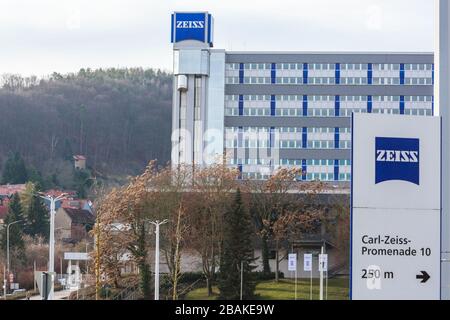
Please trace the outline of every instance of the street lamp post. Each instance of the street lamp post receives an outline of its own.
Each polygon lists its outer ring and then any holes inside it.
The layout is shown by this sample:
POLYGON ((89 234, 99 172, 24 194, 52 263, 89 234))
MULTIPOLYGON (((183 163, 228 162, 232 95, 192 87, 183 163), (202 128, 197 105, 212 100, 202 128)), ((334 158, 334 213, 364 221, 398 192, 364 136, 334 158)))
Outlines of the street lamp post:
POLYGON ((155 300, 159 300, 159 251, 160 247, 159 242, 159 235, 160 225, 166 224, 169 220, 165 220, 161 222, 158 220, 154 221, 156 222, 151 222, 156 228, 155 232, 156 236, 155 255, 155 289, 154 287, 155 293, 155 300))
POLYGON ((47 195, 48 196, 39 195, 41 198, 50 201, 50 227, 49 248, 49 263, 48 272, 54 272, 54 251, 55 239, 54 241, 55 233, 55 226, 56 202, 60 201, 64 199, 66 194, 62 194, 61 196, 55 197, 47 195))
MULTIPOLYGON (((56 202, 60 201, 64 199, 65 199, 66 194, 64 193, 57 197, 52 196, 48 195, 43 195, 39 194, 39 197, 46 200, 50 202, 50 226, 49 249, 49 261, 48 272, 53 274, 54 270, 54 255, 55 247, 54 249, 55 243, 54 237, 55 235, 55 226, 56 202)), ((49 296, 48 300, 52 300, 53 298, 53 289, 49 296)))
POLYGON ((9 277, 10 271, 10 260, 9 237, 9 231, 11 226, 18 223, 22 222, 24 220, 17 220, 7 225, 7 270, 4 276, 4 297, 6 301, 7 282, 6 277, 6 273, 7 273, 9 277))
MULTIPOLYGON (((4 274, 3 281, 4 288, 3 292, 4 300, 6 300, 6 261, 3 265, 3 276, 4 274)), ((4 229, 5 225, 5 224, 1 223, 3 224, 0 224, 4 229)))

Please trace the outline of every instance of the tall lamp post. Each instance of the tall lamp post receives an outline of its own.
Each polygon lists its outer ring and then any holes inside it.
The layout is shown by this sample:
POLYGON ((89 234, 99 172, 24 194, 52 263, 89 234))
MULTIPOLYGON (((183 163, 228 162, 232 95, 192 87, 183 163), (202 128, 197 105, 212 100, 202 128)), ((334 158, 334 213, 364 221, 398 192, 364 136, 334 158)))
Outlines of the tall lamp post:
POLYGON ((9 277, 10 269, 10 260, 9 235, 10 227, 15 224, 22 222, 24 220, 18 220, 8 224, 6 228, 7 230, 7 269, 4 275, 4 297, 6 301, 7 282, 6 275, 7 273, 9 277))
MULTIPOLYGON (((3 276, 4 274, 3 281, 4 288, 3 292, 4 300, 6 300, 6 261, 3 265, 3 276)), ((5 224, 3 223, 1 224, 0 225, 3 229, 5 226, 5 224)))
POLYGON ((155 289, 154 287, 155 293, 155 300, 159 300, 159 255, 160 257, 159 249, 160 251, 159 238, 160 226, 164 224, 168 223, 168 219, 161 222, 159 220, 153 221, 155 222, 150 221, 151 224, 155 225, 156 230, 155 231, 156 238, 155 253, 155 289))
MULTIPOLYGON (((50 202, 50 226, 49 249, 49 261, 48 272, 53 274, 54 270, 54 250, 55 242, 54 238, 55 234, 55 226, 56 202, 60 201, 66 198, 65 192, 57 197, 46 195, 38 194, 39 197, 50 202)), ((49 295, 48 300, 53 300, 53 289, 49 295)))

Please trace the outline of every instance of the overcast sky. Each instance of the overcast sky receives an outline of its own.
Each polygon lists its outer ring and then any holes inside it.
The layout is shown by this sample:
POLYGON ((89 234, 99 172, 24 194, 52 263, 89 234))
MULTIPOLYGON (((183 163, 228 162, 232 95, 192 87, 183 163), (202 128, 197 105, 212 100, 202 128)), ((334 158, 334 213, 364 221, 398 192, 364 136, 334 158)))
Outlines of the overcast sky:
POLYGON ((278 51, 433 51, 434 1, 426 0, 183 0, 0 0, 0 73, 20 73, 26 75, 34 74, 40 76, 56 71, 62 73, 76 71, 83 67, 151 67, 171 70, 170 15, 173 11, 208 11, 215 17, 215 47, 235 51, 255 50, 278 51))

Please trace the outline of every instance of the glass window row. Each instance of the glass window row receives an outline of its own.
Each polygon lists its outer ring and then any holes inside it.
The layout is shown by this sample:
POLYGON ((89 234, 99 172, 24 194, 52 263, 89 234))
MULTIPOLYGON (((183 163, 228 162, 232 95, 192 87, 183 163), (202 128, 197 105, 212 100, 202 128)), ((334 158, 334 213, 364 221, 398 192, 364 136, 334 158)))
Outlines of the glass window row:
MULTIPOLYGON (((306 117, 321 117, 326 118, 335 117, 351 117, 352 113, 368 113, 367 108, 341 108, 338 116, 335 115, 335 109, 325 108, 308 108, 306 117)), ((304 117, 304 110, 301 108, 277 108, 275 111, 275 117, 304 117)), ((272 110, 268 108, 244 108, 242 116, 247 117, 255 116, 256 117, 272 117, 272 110)), ((431 107, 427 108, 405 108, 404 114, 409 115, 416 115, 431 116, 433 115, 433 111, 431 107)), ((400 114, 400 108, 380 108, 374 107, 371 113, 388 114, 400 114)), ((241 116, 238 108, 233 108, 227 107, 225 110, 225 116, 236 117, 241 116)))
MULTIPOLYGON (((404 71, 433 71, 433 64, 416 64, 404 63, 404 71)), ((402 65, 398 64, 388 64, 372 63, 372 70, 381 71, 400 71, 402 65)), ((340 63, 340 70, 368 70, 370 64, 366 63, 340 63)), ((272 63, 243 63, 244 70, 272 70, 272 63)), ((304 70, 304 63, 276 63, 275 65, 277 70, 304 70)), ((308 70, 335 70, 336 66, 336 63, 308 63, 308 70)), ((240 70, 240 63, 226 63, 226 70, 240 70)))
MULTIPOLYGON (((279 85, 301 85, 305 84, 310 85, 336 85, 336 77, 309 77, 304 84, 304 78, 300 77, 276 77, 275 83, 279 85)), ((243 83, 240 82, 240 77, 226 77, 226 84, 243 84, 264 85, 269 85, 273 83, 271 77, 244 77, 243 83)), ((371 85, 401 85, 399 77, 373 77, 371 85)), ((339 85, 368 85, 368 79, 365 77, 341 77, 340 80, 339 85)), ((433 79, 429 77, 409 77, 405 79, 404 85, 433 85, 433 79)))
MULTIPOLYGON (((335 101, 336 97, 335 96, 325 95, 320 96, 316 95, 307 95, 307 102, 330 102, 335 101)), ((369 96, 339 96, 340 102, 367 102, 369 96)), ((433 96, 404 96, 405 102, 433 102, 433 96)), ((271 95, 243 95, 243 101, 271 101, 271 95)), ((276 95, 275 97, 276 101, 303 101, 304 97, 303 95, 276 95)), ((376 96, 372 96, 372 101, 385 101, 394 102, 400 101, 400 96, 378 96, 374 95, 376 96)), ((226 95, 225 98, 226 101, 239 101, 239 95, 226 95)))
MULTIPOLYGON (((312 160, 310 159, 305 161, 307 166, 334 166, 335 164, 335 160, 323 160, 325 159, 319 160, 312 160)), ((280 159, 280 165, 293 166, 302 166, 303 162, 303 160, 282 159, 280 159)), ((339 166, 351 166, 351 160, 338 160, 339 166)))
MULTIPOLYGON (((335 182, 334 174, 326 173, 307 173, 305 177, 307 182, 319 181, 326 182, 335 182)), ((269 175, 259 172, 244 172, 240 175, 243 180, 248 180, 263 181, 269 179, 269 175)), ((351 181, 351 174, 339 174, 339 182, 347 182, 351 181)), ((298 177, 298 181, 303 180, 302 177, 298 177)))

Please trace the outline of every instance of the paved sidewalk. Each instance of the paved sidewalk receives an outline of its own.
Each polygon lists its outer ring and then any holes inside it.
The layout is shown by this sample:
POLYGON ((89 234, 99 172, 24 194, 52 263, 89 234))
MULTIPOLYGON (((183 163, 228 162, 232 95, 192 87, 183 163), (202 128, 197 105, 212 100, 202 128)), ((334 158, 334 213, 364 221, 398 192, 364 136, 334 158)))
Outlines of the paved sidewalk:
MULTIPOLYGON (((61 290, 63 291, 58 291, 54 293, 54 300, 66 300, 69 296, 72 291, 73 293, 73 290, 61 290)), ((41 300, 41 297, 38 295, 30 297, 30 300, 41 300)), ((20 299, 22 300, 26 300, 25 297, 24 299, 20 299)))

